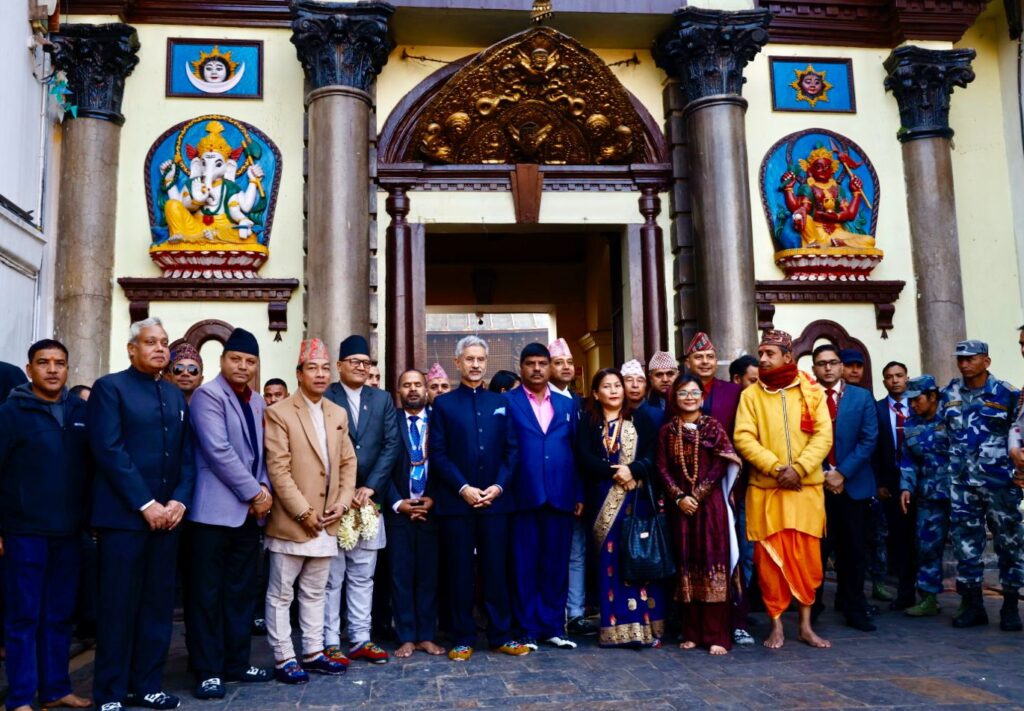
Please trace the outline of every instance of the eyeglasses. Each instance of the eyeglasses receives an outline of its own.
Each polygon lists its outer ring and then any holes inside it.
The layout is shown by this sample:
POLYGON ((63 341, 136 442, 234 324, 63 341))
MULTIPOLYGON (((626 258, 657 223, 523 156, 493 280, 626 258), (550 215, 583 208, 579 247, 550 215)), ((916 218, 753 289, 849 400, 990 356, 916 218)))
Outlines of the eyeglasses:
POLYGON ((818 367, 835 367, 841 365, 841 361, 836 359, 825 361, 820 360, 815 362, 814 365, 818 367))
POLYGON ((200 371, 198 365, 191 365, 175 364, 172 369, 172 373, 175 375, 181 375, 186 372, 192 376, 198 376, 200 371))
POLYGON ((698 390, 679 390, 676 395, 680 399, 698 399, 702 396, 702 392, 698 390))
POLYGON ((343 362, 347 363, 351 368, 356 369, 368 369, 371 365, 371 361, 367 359, 350 358, 343 361, 343 362))

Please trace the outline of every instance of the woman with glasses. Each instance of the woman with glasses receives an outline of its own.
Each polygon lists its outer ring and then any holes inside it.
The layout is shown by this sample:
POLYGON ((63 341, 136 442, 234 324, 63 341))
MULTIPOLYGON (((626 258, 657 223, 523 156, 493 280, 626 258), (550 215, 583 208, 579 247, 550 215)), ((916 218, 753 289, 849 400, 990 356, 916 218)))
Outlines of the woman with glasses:
POLYGON ((660 429, 656 454, 657 471, 672 513, 670 526, 675 534, 677 565, 674 598, 680 605, 682 632, 681 649, 707 648, 712 655, 725 655, 732 646, 730 598, 737 590, 735 573, 738 551, 733 517, 727 503, 728 494, 741 464, 723 427, 716 419, 702 414, 703 386, 699 377, 685 374, 675 379, 667 401, 668 420, 660 429))
POLYGON ((624 382, 618 369, 602 369, 595 374, 583 419, 577 433, 576 456, 581 473, 595 483, 598 507, 592 531, 599 558, 598 587, 600 606, 600 646, 661 647, 667 598, 661 581, 627 582, 620 575, 620 541, 623 521, 632 506, 639 506, 638 515, 651 516, 649 499, 644 491, 633 494, 640 487, 652 487, 655 472, 653 464, 656 429, 646 415, 633 411, 625 400, 624 382))

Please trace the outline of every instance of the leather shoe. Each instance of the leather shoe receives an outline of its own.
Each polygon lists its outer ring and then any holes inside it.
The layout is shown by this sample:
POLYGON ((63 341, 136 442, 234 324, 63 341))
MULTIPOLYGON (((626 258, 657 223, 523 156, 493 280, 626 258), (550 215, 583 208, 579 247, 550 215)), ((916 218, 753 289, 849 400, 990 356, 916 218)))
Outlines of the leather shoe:
POLYGON ((865 632, 872 632, 877 630, 877 627, 871 622, 869 618, 866 616, 847 617, 846 622, 847 626, 865 632))

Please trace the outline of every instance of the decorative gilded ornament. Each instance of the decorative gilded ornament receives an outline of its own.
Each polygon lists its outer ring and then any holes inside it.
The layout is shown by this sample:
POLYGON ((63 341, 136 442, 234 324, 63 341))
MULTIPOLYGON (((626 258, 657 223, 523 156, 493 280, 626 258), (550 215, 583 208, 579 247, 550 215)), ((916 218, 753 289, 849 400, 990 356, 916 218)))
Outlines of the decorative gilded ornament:
POLYGON ((531 20, 534 22, 539 23, 551 18, 553 14, 552 0, 534 0, 531 12, 531 20))
POLYGON ((796 101, 807 101, 813 109, 818 101, 829 102, 828 92, 834 86, 826 80, 827 70, 817 71, 812 65, 808 64, 805 70, 794 70, 796 78, 789 86, 796 90, 796 101))
POLYGON ((452 77, 422 111, 403 161, 445 164, 505 164, 528 163, 561 165, 622 164, 653 161, 646 153, 643 124, 626 91, 599 57, 568 36, 545 26, 519 33, 482 52, 452 77))

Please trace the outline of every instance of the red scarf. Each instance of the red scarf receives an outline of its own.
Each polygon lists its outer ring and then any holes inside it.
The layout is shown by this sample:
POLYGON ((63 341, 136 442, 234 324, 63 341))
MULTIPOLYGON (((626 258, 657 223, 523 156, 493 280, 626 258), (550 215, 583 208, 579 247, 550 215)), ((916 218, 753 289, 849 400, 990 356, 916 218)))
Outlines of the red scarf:
MULTIPOLYGON (((796 363, 789 363, 770 371, 759 371, 759 379, 766 386, 774 390, 781 390, 789 385, 800 375, 796 363)), ((800 382, 799 390, 801 397, 801 411, 800 428, 804 433, 814 433, 814 421, 807 395, 800 382)))
POLYGON ((775 390, 779 390, 791 385, 798 372, 797 365, 791 362, 783 365, 771 371, 759 371, 759 378, 766 386, 775 390))

